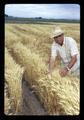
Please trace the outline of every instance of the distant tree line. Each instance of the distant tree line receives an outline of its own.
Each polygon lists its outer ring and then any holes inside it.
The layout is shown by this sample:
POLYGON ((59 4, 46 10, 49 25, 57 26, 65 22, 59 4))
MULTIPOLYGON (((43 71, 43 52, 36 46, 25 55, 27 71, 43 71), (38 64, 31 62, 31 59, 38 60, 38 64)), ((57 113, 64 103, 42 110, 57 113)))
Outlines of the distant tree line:
POLYGON ((35 19, 44 19, 41 17, 35 17, 35 19))
POLYGON ((5 15, 5 22, 8 23, 43 23, 44 25, 44 22, 57 22, 70 23, 80 23, 80 20, 68 19, 49 19, 40 17, 30 18, 26 18, 18 17, 10 16, 6 14, 5 15))

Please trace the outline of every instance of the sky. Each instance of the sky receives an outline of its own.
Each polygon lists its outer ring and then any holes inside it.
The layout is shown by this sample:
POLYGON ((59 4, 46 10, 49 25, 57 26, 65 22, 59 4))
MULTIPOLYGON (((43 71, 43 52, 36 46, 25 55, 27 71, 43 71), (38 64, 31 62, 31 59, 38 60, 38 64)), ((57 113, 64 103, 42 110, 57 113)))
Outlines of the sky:
POLYGON ((37 17, 48 18, 51 19, 49 18, 61 19, 59 18, 64 19, 80 19, 80 5, 78 4, 6 4, 5 7, 5 14, 10 15, 8 16, 21 17, 32 18, 37 17))

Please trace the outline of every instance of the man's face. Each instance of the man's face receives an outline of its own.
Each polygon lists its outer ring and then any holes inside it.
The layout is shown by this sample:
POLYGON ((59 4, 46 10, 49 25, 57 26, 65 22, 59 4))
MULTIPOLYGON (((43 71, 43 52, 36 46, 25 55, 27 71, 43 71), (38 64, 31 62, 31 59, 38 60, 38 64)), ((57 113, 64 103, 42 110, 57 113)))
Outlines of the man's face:
POLYGON ((60 35, 56 37, 54 37, 55 42, 62 46, 64 38, 64 34, 60 35))

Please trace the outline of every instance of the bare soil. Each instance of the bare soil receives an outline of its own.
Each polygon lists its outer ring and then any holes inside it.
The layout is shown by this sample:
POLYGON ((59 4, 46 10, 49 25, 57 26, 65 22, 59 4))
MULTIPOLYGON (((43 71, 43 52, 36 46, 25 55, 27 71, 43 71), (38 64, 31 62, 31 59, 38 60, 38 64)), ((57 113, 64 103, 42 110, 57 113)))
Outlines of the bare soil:
POLYGON ((35 94, 34 91, 32 91, 27 81, 23 80, 22 79, 22 84, 23 98, 22 111, 17 114, 24 115, 48 115, 48 114, 40 102, 38 98, 35 94))

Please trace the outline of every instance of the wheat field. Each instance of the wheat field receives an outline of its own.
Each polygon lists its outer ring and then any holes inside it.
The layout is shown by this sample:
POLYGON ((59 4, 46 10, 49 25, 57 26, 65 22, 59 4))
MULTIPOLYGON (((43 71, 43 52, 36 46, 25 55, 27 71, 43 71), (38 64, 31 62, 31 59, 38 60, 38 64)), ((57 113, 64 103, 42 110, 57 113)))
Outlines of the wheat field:
POLYGON ((20 65, 16 64, 16 63, 11 56, 7 48, 5 46, 5 95, 4 93, 5 97, 4 95, 5 99, 5 113, 8 114, 17 114, 17 110, 18 112, 21 108, 22 100, 22 91, 21 86, 22 88, 22 83, 21 79, 22 81, 22 77, 24 69, 25 68, 20 67, 20 65), (9 112, 10 111, 12 112, 9 112))
POLYGON ((47 62, 50 56, 52 40, 50 37, 51 32, 56 26, 60 26, 64 31, 65 32, 65 36, 69 36, 74 38, 77 43, 79 51, 80 49, 80 24, 66 23, 53 23, 49 24, 45 23, 47 24, 5 24, 5 74, 5 82, 6 80, 8 84, 8 88, 10 95, 10 99, 8 99, 5 95, 5 113, 8 114, 8 108, 11 107, 11 106, 8 100, 12 100, 12 96, 15 96, 15 109, 13 114, 16 114, 17 110, 21 107, 21 91, 21 81, 23 76, 23 72, 25 75, 25 79, 30 85, 30 86, 34 88, 36 93, 39 98, 40 102, 42 103, 44 107, 47 111, 49 115, 78 115, 80 112, 80 80, 74 76, 68 75, 62 79, 58 72, 60 67, 58 63, 60 63, 60 58, 57 58, 56 67, 52 75, 52 79, 47 76, 48 62, 47 62), (20 103, 17 106, 17 102, 19 98, 20 103), (15 61, 9 63, 8 61, 15 61), (7 75, 9 75, 12 77, 7 77, 7 75), (16 69, 15 71, 14 73, 14 69, 16 69), (11 90, 15 89, 14 90, 14 91, 11 90), (10 57, 7 56, 9 55, 10 57))

